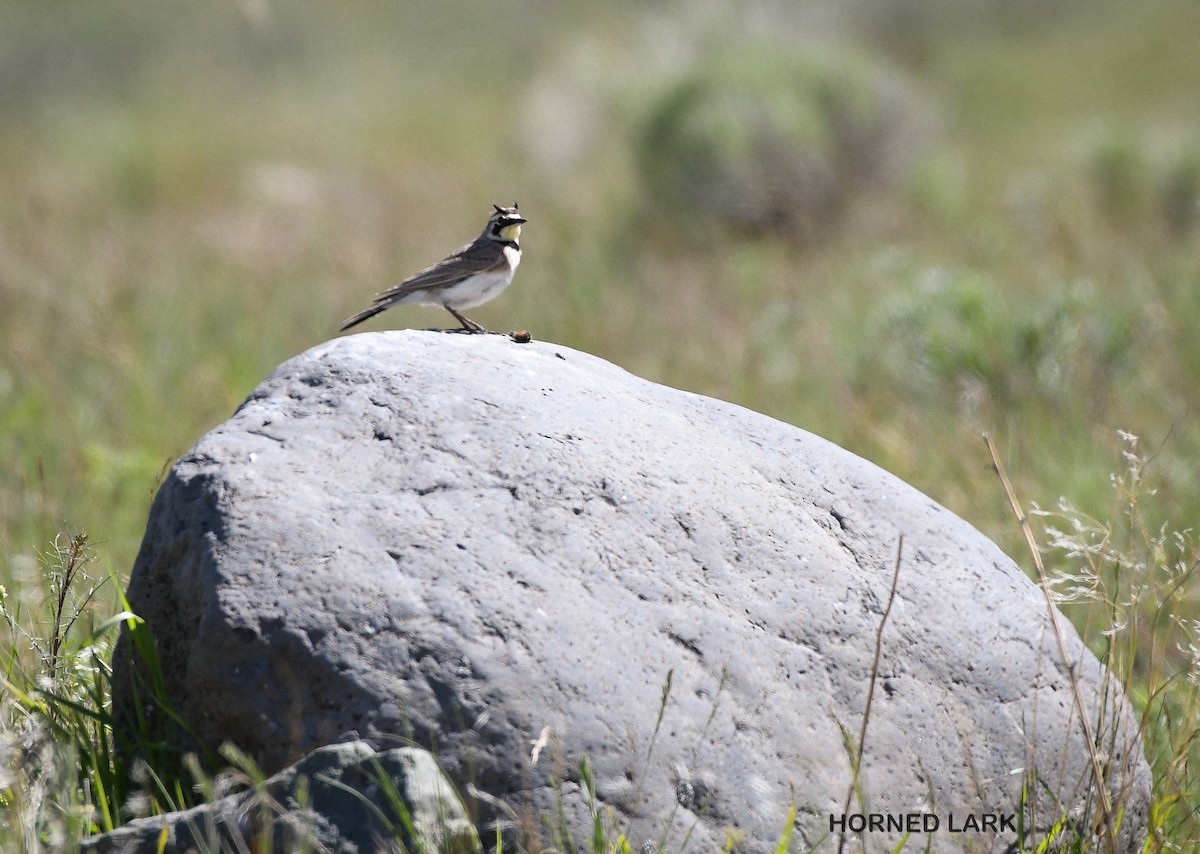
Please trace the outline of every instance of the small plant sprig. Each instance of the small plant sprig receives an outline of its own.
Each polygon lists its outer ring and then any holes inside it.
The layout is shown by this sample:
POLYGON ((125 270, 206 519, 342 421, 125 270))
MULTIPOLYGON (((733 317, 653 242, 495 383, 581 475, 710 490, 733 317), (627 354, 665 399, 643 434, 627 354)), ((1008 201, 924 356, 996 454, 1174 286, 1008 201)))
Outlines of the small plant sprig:
POLYGON ((1192 528, 1177 529, 1165 521, 1154 521, 1160 498, 1152 467, 1158 453, 1144 453, 1138 436, 1119 431, 1121 469, 1110 476, 1115 505, 1111 523, 1100 521, 1061 499, 1056 510, 1033 509, 1029 515, 1039 520, 1049 561, 1047 582, 1056 603, 1074 617, 1084 637, 1094 638, 1093 649, 1132 700, 1139 713, 1138 729, 1153 775, 1149 850, 1163 850, 1170 840, 1200 838, 1200 781, 1194 769, 1200 767, 1200 620, 1196 620, 1198 594, 1196 577, 1200 562, 1200 545, 1192 528))
MULTIPOLYGON (((902 533, 898 540, 894 568, 888 598, 876 632, 871 673, 860 729, 856 743, 852 742, 848 732, 843 728, 843 734, 848 747, 852 749, 852 774, 843 806, 842 815, 850 813, 850 806, 855 795, 862 803, 863 797, 860 785, 860 778, 864 748, 881 658, 883 633, 896 597, 901 566, 904 539, 902 533)), ((837 852, 843 854, 846 842, 846 834, 844 830, 839 836, 837 852)), ((792 812, 794 817, 795 808, 793 803, 792 812)))
POLYGON ((63 669, 69 662, 66 647, 67 640, 79 618, 85 614, 96 595, 109 579, 92 580, 85 569, 98 561, 86 532, 76 531, 68 537, 58 533, 48 551, 39 555, 49 592, 44 605, 46 616, 45 622, 28 619, 20 602, 11 603, 6 590, 0 586, 0 612, 14 640, 6 671, 10 673, 24 643, 35 653, 40 663, 42 682, 47 689, 57 692, 64 677, 63 669))
POLYGON ((2 730, 16 735, 17 748, 9 752, 1 800, 6 808, 0 823, 22 836, 27 851, 52 849, 96 829, 114 827, 120 772, 111 743, 111 729, 105 718, 111 674, 106 663, 111 629, 120 623, 121 614, 96 626, 91 617, 93 600, 110 579, 94 579, 87 570, 98 561, 86 533, 78 531, 68 536, 59 534, 41 558, 45 595, 38 608, 27 606, 22 598, 0 587, 0 619, 8 628, 10 640, 0 671, 2 730), (88 632, 78 630, 86 617, 88 632))
MULTIPOLYGON (((1200 622, 1193 617, 1197 610, 1196 574, 1200 564, 1200 546, 1192 529, 1176 529, 1166 521, 1152 522, 1158 510, 1159 491, 1149 474, 1158 453, 1144 454, 1137 436, 1119 430, 1121 468, 1110 477, 1115 504, 1108 523, 1098 519, 1061 500, 1056 511, 1034 508, 1024 516, 990 439, 988 446, 1029 549, 1059 637, 1058 608, 1071 617, 1092 649, 1138 710, 1138 736, 1152 771, 1153 784, 1146 851, 1174 850, 1172 840, 1200 838, 1200 780, 1193 769, 1200 767, 1200 622)), ((1098 742, 1081 707, 1080 723, 1086 730, 1097 798, 1097 813, 1090 823, 1064 816, 1054 827, 1052 835, 1071 837, 1072 850, 1117 850, 1123 792, 1133 784, 1132 763, 1140 759, 1114 743, 1098 742)), ((1107 737, 1116 739, 1115 726, 1107 737)), ((1111 708, 1106 694, 1103 708, 1111 708)))
POLYGON ((1027 516, 1023 509, 1004 468, 994 443, 987 433, 982 436, 988 448, 994 467, 1027 546, 1036 571, 1037 577, 1047 601, 1048 612, 1059 653, 1068 673, 1072 699, 1088 752, 1094 787, 1099 799, 1096 829, 1103 834, 1110 852, 1118 851, 1116 829, 1118 820, 1115 816, 1104 765, 1101 761, 1090 711, 1083 700, 1079 685, 1075 661, 1068 648, 1046 569, 1027 516))

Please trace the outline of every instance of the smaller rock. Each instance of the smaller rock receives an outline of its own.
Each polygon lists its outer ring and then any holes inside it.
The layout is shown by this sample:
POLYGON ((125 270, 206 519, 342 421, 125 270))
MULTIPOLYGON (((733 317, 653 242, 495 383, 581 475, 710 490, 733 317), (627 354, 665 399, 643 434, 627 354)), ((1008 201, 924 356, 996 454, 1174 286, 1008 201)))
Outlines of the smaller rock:
POLYGON ((257 787, 186 811, 135 820, 113 832, 90 837, 80 844, 84 854, 204 850, 240 850, 269 835, 273 851, 292 851, 304 845, 333 854, 353 854, 383 851, 434 851, 455 854, 480 854, 480 841, 456 793, 428 751, 407 747, 378 752, 364 742, 352 742, 322 747, 257 787), (165 849, 158 846, 164 830, 168 835, 165 849))

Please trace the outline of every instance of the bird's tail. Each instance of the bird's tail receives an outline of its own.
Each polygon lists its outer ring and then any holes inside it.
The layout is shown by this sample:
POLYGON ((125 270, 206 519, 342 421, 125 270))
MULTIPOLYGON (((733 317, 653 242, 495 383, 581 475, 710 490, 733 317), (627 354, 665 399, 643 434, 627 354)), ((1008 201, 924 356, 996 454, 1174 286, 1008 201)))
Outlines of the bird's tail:
POLYGON ((340 331, 344 331, 365 321, 380 313, 388 308, 390 304, 385 302, 377 303, 366 309, 346 319, 340 327, 340 331))

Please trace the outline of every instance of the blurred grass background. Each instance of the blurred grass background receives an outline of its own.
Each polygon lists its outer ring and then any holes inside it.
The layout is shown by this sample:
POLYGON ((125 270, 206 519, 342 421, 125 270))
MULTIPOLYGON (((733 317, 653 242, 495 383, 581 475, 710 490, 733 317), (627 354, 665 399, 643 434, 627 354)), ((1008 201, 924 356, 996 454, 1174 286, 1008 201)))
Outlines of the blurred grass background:
MULTIPOLYGON (((1000 2, 888 0, 804 5, 770 2, 556 4, 527 0, 499 3, 136 3, 125 0, 0 0, 0 581, 14 597, 39 601, 38 556, 61 530, 90 531, 103 569, 128 576, 156 487, 173 460, 224 419, 277 364, 336 334, 339 322, 382 289, 476 235, 491 204, 518 200, 528 220, 515 286, 472 316, 493 328, 528 328, 534 336, 592 352, 652 380, 733 401, 821 434, 910 481, 1021 557, 1019 541, 979 434, 992 433, 1023 498, 1051 507, 1060 497, 1103 519, 1114 505, 1113 471, 1123 470, 1118 429, 1140 436, 1158 484, 1148 524, 1190 528, 1200 509, 1200 179, 1200 5, 1193 0, 1000 2)), ((442 310, 402 307, 367 328, 446 325, 442 310)))
MULTIPOLYGON (((111 569, 130 568, 155 486, 174 459, 225 417, 276 364, 335 334, 338 322, 381 289, 476 234, 490 203, 518 199, 530 220, 517 286, 479 312, 482 322, 590 351, 656 381, 731 400, 822 434, 909 480, 1016 552, 1014 536, 978 434, 994 434, 1025 498, 1051 504, 1062 494, 1097 514, 1107 507, 1119 428, 1140 436, 1164 475, 1163 514, 1191 520, 1200 505, 1200 347, 1192 327, 1200 312, 1200 51, 1200 6, 1188 0, 1095 3, 881 2, 793 8, 787 3, 613 3, 585 8, 529 1, 496 5, 361 3, 349 8, 255 0, 204 5, 4 0, 0 45, 0 580, 18 588, 33 556, 65 527, 89 530, 111 569)), ((443 325, 444 311, 409 308, 387 314, 372 327, 443 325)))

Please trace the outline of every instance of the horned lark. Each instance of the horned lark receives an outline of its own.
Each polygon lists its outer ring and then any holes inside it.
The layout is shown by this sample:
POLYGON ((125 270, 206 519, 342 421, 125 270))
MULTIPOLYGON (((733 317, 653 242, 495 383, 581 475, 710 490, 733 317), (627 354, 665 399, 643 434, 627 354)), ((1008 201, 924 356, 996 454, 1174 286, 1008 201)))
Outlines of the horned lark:
POLYGON ((414 274, 398 284, 376 295, 371 306, 346 320, 340 329, 346 330, 396 305, 412 303, 443 306, 461 323, 464 330, 474 333, 488 333, 484 327, 461 314, 460 310, 476 307, 497 296, 510 284, 521 257, 519 238, 522 224, 526 223, 515 202, 511 208, 496 206, 480 236, 437 263, 414 274))

